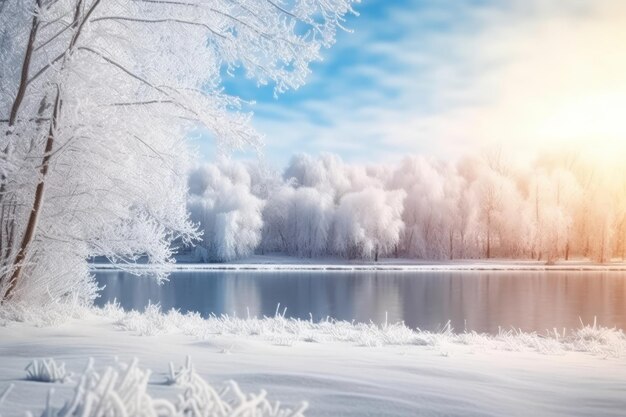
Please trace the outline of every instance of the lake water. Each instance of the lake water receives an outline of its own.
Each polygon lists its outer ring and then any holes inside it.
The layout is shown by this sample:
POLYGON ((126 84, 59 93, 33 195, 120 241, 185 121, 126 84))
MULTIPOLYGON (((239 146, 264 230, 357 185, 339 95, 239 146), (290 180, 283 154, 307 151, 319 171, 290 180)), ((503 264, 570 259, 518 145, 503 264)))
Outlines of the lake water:
POLYGON ((604 326, 626 329, 626 272, 365 272, 306 272, 210 271, 173 273, 168 282, 158 285, 153 279, 139 278, 119 271, 100 271, 96 273, 98 284, 106 286, 95 304, 101 305, 116 299, 124 309, 142 310, 150 303, 159 303, 164 311, 174 308, 184 312, 195 311, 206 317, 211 314, 236 314, 240 316, 273 316, 279 303, 281 312, 286 307, 286 316, 317 320, 327 317, 349 321, 382 323, 404 321, 407 326, 427 330, 439 330, 449 321, 456 331, 469 330, 493 333, 500 327, 542 332, 547 329, 577 328, 581 321, 592 324, 595 317, 604 326))

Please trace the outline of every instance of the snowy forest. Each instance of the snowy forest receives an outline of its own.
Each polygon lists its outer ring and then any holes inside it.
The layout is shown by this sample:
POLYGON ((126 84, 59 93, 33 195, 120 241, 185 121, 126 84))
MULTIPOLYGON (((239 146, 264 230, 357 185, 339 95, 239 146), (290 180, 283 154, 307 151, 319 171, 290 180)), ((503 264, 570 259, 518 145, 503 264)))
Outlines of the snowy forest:
POLYGON ((546 154, 529 163, 512 164, 500 150, 493 149, 474 156, 467 156, 453 163, 419 156, 409 156, 395 164, 373 165, 347 164, 334 154, 325 154, 318 157, 302 154, 294 156, 282 174, 256 162, 242 162, 226 159, 197 168, 190 175, 188 205, 192 220, 201 225, 202 241, 195 250, 196 259, 207 262, 226 261, 257 254, 285 254, 300 257, 337 256, 350 259, 376 260, 380 257, 398 257, 429 260, 486 258, 533 259, 551 263, 559 259, 586 258, 600 263, 626 256, 626 172, 618 167, 611 169, 572 153, 546 154))

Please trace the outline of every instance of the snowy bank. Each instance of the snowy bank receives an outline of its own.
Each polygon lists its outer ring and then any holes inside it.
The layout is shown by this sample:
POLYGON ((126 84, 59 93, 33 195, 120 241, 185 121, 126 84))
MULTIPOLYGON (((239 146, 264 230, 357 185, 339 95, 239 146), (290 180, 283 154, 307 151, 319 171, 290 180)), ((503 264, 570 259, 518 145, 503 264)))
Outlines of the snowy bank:
POLYGON ((115 318, 115 326, 120 329, 133 332, 140 335, 181 334, 206 340, 217 335, 260 339, 275 344, 291 346, 298 343, 347 343, 358 346, 424 346, 445 351, 450 345, 464 345, 474 349, 536 352, 546 354, 563 354, 567 352, 583 352, 605 357, 626 358, 626 334, 621 330, 594 325, 583 325, 577 329, 553 329, 543 334, 501 329, 498 334, 492 335, 470 332, 457 333, 448 325, 439 332, 413 330, 401 323, 379 325, 374 323, 358 323, 328 319, 317 322, 285 317, 278 313, 273 317, 252 317, 242 318, 226 315, 203 318, 197 313, 182 314, 174 309, 164 314, 156 305, 149 306, 143 314, 135 311, 124 312, 117 306, 109 305, 101 311, 105 316, 115 318))
POLYGON ((502 328, 494 335, 469 331, 457 332, 448 324, 436 332, 408 328, 404 323, 386 323, 382 324, 341 321, 329 318, 320 321, 306 320, 287 317, 277 309, 274 317, 268 317, 221 315, 204 318, 197 312, 182 313, 177 310, 162 312, 158 305, 149 305, 144 312, 125 311, 117 304, 108 304, 101 308, 69 307, 65 310, 38 313, 31 310, 5 307, 0 310, 0 327, 13 328, 21 322, 34 323, 38 326, 62 325, 77 318, 91 317, 111 324, 114 328, 140 336, 173 335, 190 336, 199 340, 206 340, 220 336, 262 341, 274 345, 292 346, 307 343, 335 344, 340 343, 363 347, 400 346, 426 347, 444 352, 452 346, 465 346, 474 349, 504 351, 531 352, 562 355, 568 352, 581 352, 601 357, 626 358, 626 334, 622 329, 610 328, 598 325, 581 323, 578 329, 547 329, 541 333, 502 328))
POLYGON ((49 384, 25 380, 25 368, 33 358, 53 357, 71 372, 81 371, 90 356, 100 367, 116 366, 116 355, 128 364, 136 356, 142 366, 156 371, 149 377, 146 389, 150 397, 176 402, 181 389, 166 383, 174 379, 165 365, 171 360, 181 363, 186 355, 192 355, 195 371, 212 386, 223 386, 224 380, 237 380, 243 392, 258 392, 262 388, 294 409, 305 399, 309 401, 308 417, 337 416, 406 416, 433 415, 460 416, 621 416, 626 408, 626 358, 626 339, 622 331, 590 325, 564 333, 529 334, 511 331, 492 336, 469 333, 456 334, 449 328, 437 333, 413 331, 400 325, 376 325, 326 321, 319 323, 287 319, 281 316, 266 318, 215 317, 205 320, 195 315, 185 315, 175 312, 161 313, 155 306, 144 314, 124 312, 113 306, 98 310, 84 310, 80 318, 42 327, 6 320, 0 330, 0 393, 11 384, 16 385, 0 408, 2 417, 23 416, 23 410, 43 411, 49 387, 55 388, 51 406, 58 410, 75 395, 75 383, 49 384))

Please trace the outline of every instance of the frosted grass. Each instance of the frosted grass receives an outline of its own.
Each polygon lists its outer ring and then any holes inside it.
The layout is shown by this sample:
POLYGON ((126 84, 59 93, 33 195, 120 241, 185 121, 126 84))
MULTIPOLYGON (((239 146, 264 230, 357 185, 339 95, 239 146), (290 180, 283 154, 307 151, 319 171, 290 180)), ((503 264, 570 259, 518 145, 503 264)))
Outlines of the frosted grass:
POLYGON ((525 332, 518 329, 500 329, 497 334, 488 334, 471 331, 457 332, 448 324, 438 331, 429 331, 409 328, 403 323, 361 323, 335 320, 330 318, 318 321, 289 318, 277 309, 273 317, 240 317, 233 315, 215 315, 205 318, 194 312, 184 314, 174 308, 164 313, 158 305, 149 305, 144 312, 125 311, 117 304, 108 304, 101 308, 87 308, 79 306, 67 306, 59 304, 56 309, 40 311, 14 305, 0 307, 0 326, 10 326, 15 322, 25 322, 39 326, 54 326, 75 319, 82 320, 93 317, 112 321, 116 328, 142 336, 180 334, 202 339, 208 339, 220 336, 231 336, 260 340, 277 345, 292 346, 299 343, 343 343, 367 347, 394 346, 418 346, 437 349, 445 354, 449 348, 456 346, 467 346, 474 349, 525 352, 560 355, 570 352, 582 352, 601 357, 626 358, 626 335, 622 329, 605 327, 595 322, 589 325, 582 322, 577 329, 547 329, 543 332, 525 332))
POLYGON ((560 355, 569 352, 582 352, 604 357, 626 357, 626 335, 623 330, 601 326, 596 323, 582 325, 577 329, 547 330, 543 333, 529 332, 513 329, 502 329, 495 335, 466 331, 458 333, 448 324, 438 332, 411 329, 402 323, 359 323, 335 320, 328 318, 322 321, 304 320, 286 317, 284 313, 277 312, 274 317, 238 317, 230 315, 211 316, 205 319, 197 313, 181 313, 175 309, 163 313, 158 305, 149 305, 144 312, 131 311, 126 313, 118 305, 111 304, 95 310, 97 314, 113 319, 117 328, 140 335, 181 334, 206 339, 218 336, 233 336, 259 339, 274 344, 291 346, 297 343, 348 343, 353 345, 370 347, 387 346, 420 346, 440 349, 444 354, 448 346, 462 345, 488 350, 523 351, 560 355))
MULTIPOLYGON (((82 374, 71 398, 60 408, 52 407, 53 390, 49 391, 42 416, 49 417, 184 417, 194 416, 201 417, 303 417, 308 405, 305 401, 293 409, 283 406, 278 402, 270 402, 267 398, 267 393, 262 390, 257 394, 244 393, 235 381, 229 381, 221 388, 214 388, 192 369, 190 358, 182 369, 187 370, 185 378, 177 380, 177 385, 182 391, 174 401, 152 397, 148 390, 151 370, 140 368, 136 358, 129 364, 117 361, 113 366, 107 367, 101 371, 94 368, 92 358, 82 374)), ((5 395, 0 398, 0 405, 5 395)))
POLYGON ((28 364, 26 368, 27 374, 26 379, 32 381, 51 383, 59 382, 62 383, 70 380, 72 374, 67 372, 64 363, 57 363, 53 358, 49 358, 45 359, 35 359, 28 364))

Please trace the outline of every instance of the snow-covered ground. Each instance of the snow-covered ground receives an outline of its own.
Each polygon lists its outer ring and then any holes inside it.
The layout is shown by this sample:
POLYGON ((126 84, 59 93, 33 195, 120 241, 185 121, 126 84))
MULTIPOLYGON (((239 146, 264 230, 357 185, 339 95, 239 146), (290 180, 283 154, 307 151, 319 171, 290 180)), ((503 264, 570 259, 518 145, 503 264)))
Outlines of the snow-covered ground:
MULTIPOLYGON (((428 261, 405 258, 381 258, 378 262, 362 260, 349 260, 333 257, 311 258, 299 258, 281 255, 257 255, 231 262, 217 263, 196 263, 192 255, 182 255, 177 258, 177 263, 167 267, 173 270, 239 270, 284 271, 302 270, 309 271, 357 271, 361 270, 382 271, 505 271, 509 270, 522 271, 626 271, 626 264, 622 259, 617 259, 609 263, 601 264, 594 263, 586 259, 578 259, 566 261, 559 261, 553 264, 534 260, 523 260, 501 259, 479 260, 428 261)), ((94 270, 103 270, 116 269, 116 266, 99 259, 89 266, 94 270)), ((155 265, 139 264, 133 265, 125 265, 124 268, 147 269, 154 269, 155 265)))
POLYGON ((11 321, 12 316, 5 313, 0 323, 0 394, 11 382, 16 386, 0 407, 2 417, 23 416, 26 409, 37 415, 42 410, 50 387, 54 387, 53 405, 59 406, 72 395, 74 383, 52 384, 26 380, 25 368, 33 358, 53 357, 58 362, 65 362, 68 371, 81 371, 91 356, 99 366, 113 364, 116 356, 127 362, 137 356, 141 365, 153 370, 148 390, 153 396, 173 399, 179 390, 165 384, 170 360, 181 365, 189 354, 197 371, 212 385, 219 386, 226 380, 235 379, 246 392, 268 391, 268 397, 294 407, 306 399, 310 404, 305 416, 624 416, 626 406, 626 337, 622 331, 589 326, 564 335, 556 332, 543 335, 509 332, 494 336, 467 334, 415 332, 402 326, 380 326, 291 320, 280 317, 257 319, 213 318, 204 320, 196 315, 161 314, 154 308, 143 314, 110 308, 85 312, 78 318, 42 326, 11 321))

